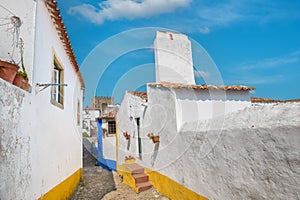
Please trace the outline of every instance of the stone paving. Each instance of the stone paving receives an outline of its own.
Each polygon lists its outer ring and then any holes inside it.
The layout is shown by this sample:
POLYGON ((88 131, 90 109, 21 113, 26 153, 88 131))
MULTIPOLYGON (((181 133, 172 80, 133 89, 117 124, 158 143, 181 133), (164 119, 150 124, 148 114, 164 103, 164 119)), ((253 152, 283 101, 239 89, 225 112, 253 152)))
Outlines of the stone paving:
POLYGON ((159 193, 153 188, 138 194, 132 189, 128 186, 122 183, 122 182, 118 175, 114 172, 112 172, 95 165, 97 161, 83 146, 83 180, 79 184, 76 190, 70 199, 73 200, 101 200, 99 199, 108 200, 133 200, 137 199, 146 200, 165 200, 169 199, 159 193))
POLYGON ((97 200, 101 199, 104 195, 116 189, 112 172, 102 168, 103 167, 96 166, 97 160, 87 151, 85 147, 83 147, 83 179, 79 184, 76 191, 74 193, 70 199, 73 200, 97 200))

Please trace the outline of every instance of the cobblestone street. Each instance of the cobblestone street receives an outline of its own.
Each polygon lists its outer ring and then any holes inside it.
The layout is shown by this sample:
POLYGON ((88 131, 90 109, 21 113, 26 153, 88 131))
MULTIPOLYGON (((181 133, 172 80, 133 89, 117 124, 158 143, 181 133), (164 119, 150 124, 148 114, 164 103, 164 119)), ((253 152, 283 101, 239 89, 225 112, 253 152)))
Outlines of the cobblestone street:
POLYGON ((101 200, 99 199, 108 200, 112 199, 117 200, 121 199, 126 200, 126 199, 133 200, 131 199, 152 200, 156 199, 159 200, 165 200, 169 199, 159 193, 153 188, 146 191, 138 194, 132 189, 128 186, 122 183, 121 180, 115 172, 112 172, 95 165, 97 161, 83 146, 83 180, 79 184, 76 191, 74 193, 71 198, 71 200, 101 200))

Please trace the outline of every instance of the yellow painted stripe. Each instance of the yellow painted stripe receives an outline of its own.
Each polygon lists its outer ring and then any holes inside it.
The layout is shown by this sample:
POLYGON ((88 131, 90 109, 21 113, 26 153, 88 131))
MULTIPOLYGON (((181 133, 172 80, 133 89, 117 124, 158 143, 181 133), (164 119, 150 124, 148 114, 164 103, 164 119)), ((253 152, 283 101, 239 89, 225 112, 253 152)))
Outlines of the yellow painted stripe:
POLYGON ((53 188, 45 194, 38 199, 40 200, 65 200, 69 199, 75 190, 79 182, 82 178, 82 168, 80 168, 74 173, 62 182, 53 188))
POLYGON ((118 163, 118 137, 119 133, 118 126, 118 121, 117 117, 115 117, 116 127, 116 166, 118 163))
POLYGON ((138 188, 136 187, 135 180, 131 173, 131 172, 125 165, 125 164, 121 165, 117 165, 117 174, 122 177, 123 183, 127 185, 133 189, 134 191, 138 193, 138 188))
MULTIPOLYGON (((209 199, 205 197, 198 194, 178 183, 168 177, 157 172, 145 168, 145 172, 149 177, 149 179, 153 186, 161 193, 171 199, 177 200, 207 200, 209 199)), ((138 192, 138 189, 135 184, 135 180, 132 175, 130 170, 123 164, 121 165, 117 165, 117 171, 118 175, 122 176, 123 182, 124 183, 129 186, 135 191, 138 192)))
POLYGON ((161 174, 155 171, 152 171, 148 169, 145 169, 145 172, 149 175, 149 179, 152 184, 158 191, 166 196, 171 199, 177 200, 207 200, 209 199, 198 194, 178 183, 164 175, 161 174))

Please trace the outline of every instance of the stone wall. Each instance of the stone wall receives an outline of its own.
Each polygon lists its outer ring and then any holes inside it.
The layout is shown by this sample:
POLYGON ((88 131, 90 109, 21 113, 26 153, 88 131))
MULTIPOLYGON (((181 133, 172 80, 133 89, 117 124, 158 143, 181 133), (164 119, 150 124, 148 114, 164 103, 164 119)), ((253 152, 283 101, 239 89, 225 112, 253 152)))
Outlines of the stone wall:
POLYGON ((31 139, 29 132, 22 132, 21 122, 21 110, 24 103, 25 93, 24 91, 1 79, 0 80, 0 97, 1 95, 0 104, 0 178, 0 199, 26 199, 26 192, 31 181, 30 147, 31 139))
MULTIPOLYGON (((219 115, 207 120, 191 120, 182 124, 181 129, 177 131, 176 120, 176 94, 172 91, 162 87, 158 88, 148 87, 148 99, 147 106, 142 106, 143 100, 138 101, 127 93, 124 98, 118 114, 119 131, 118 144, 118 164, 123 164, 125 155, 132 155, 138 157, 138 145, 135 118, 140 117, 141 133, 142 159, 136 161, 141 165, 160 174, 165 176, 196 193, 209 199, 299 199, 300 193, 298 187, 300 183, 300 112, 300 103, 293 103, 266 105, 249 105, 243 109, 223 115, 219 115), (154 144, 146 135, 151 132, 160 136, 160 143, 154 144), (126 140, 123 135, 124 130, 131 134, 131 140, 126 140)), ((225 107, 233 102, 225 102, 225 107)), ((160 184, 165 185, 163 177, 160 184)))
MULTIPOLYGON (((176 140, 182 144, 189 144, 188 148, 181 149, 182 155, 176 160, 168 166, 160 171, 162 173, 188 188, 210 199, 299 199, 300 195, 299 187, 300 183, 300 113, 295 111, 300 109, 300 103, 289 103, 288 104, 268 105, 252 106, 238 112, 225 116, 223 127, 220 129, 213 126, 208 126, 209 121, 195 122, 186 123, 183 129, 178 134, 176 140)), ((179 144, 177 149, 180 150, 179 144)))

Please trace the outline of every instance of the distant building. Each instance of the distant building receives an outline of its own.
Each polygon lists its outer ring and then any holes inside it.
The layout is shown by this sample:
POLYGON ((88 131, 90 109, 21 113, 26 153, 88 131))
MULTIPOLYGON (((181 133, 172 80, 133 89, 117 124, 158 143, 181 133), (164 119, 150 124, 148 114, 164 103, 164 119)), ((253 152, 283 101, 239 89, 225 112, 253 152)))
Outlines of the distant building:
POLYGON ((92 109, 93 109, 97 110, 96 109, 100 110, 100 115, 104 115, 108 113, 108 107, 109 105, 113 105, 114 104, 114 100, 113 97, 109 97, 95 96, 94 98, 93 96, 92 103, 92 109))
POLYGON ((117 113, 118 108, 114 103, 113 97, 96 96, 92 98, 92 105, 91 107, 87 107, 83 109, 83 128, 83 132, 87 133, 90 137, 96 137, 98 133, 98 129, 97 120, 98 118, 102 118, 103 120, 102 128, 105 134, 115 134, 116 132, 115 117, 116 111, 117 113))
POLYGON ((97 118, 100 117, 100 110, 96 109, 89 108, 85 108, 83 109, 82 118, 82 130, 84 134, 85 132, 88 136, 93 137, 97 137, 98 131, 97 118))
POLYGON ((119 110, 119 105, 109 105, 107 109, 107 114, 101 115, 98 119, 98 164, 110 170, 116 170, 116 145, 117 125, 116 118, 118 110, 119 110))

